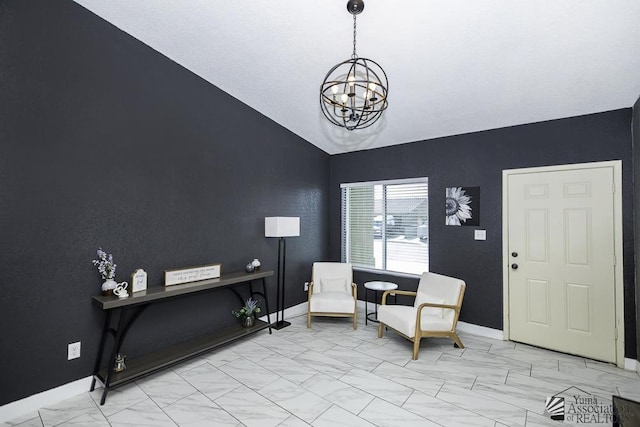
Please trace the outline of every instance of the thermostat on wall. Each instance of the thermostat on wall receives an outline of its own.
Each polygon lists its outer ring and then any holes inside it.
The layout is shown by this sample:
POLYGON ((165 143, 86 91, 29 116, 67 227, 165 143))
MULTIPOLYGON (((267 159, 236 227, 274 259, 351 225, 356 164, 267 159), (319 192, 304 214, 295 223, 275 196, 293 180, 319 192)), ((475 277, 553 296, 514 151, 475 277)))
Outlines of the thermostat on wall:
POLYGON ((486 240, 486 230, 475 230, 474 233, 474 239, 477 240, 486 240))

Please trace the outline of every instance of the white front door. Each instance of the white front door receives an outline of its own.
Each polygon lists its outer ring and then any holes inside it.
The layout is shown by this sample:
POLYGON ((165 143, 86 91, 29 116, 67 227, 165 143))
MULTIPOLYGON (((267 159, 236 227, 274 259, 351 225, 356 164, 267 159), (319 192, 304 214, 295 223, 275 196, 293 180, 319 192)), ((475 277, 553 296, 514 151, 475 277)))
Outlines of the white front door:
POLYGON ((614 167, 594 167, 581 169, 507 174, 506 181, 508 236, 508 287, 509 339, 609 362, 617 362, 616 331, 616 312, 614 206, 614 167))

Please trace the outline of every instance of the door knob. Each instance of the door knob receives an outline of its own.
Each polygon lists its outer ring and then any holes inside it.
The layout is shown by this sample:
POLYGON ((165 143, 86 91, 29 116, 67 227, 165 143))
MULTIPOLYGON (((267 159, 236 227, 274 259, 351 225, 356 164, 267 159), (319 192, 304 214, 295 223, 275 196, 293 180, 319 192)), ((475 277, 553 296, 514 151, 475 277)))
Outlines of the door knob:
POLYGON ((511 265, 511 267, 513 270, 517 270, 518 268, 518 264, 514 263, 511 265))
POLYGON ((516 256, 517 258, 518 254, 517 252, 513 252, 512 251, 511 256, 515 258, 516 256))

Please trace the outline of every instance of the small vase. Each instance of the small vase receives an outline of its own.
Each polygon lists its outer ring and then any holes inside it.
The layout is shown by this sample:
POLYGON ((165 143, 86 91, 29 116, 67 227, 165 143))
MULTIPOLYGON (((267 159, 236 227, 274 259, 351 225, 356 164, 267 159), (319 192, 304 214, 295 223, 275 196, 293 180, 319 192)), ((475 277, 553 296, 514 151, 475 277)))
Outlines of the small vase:
POLYGON ((113 279, 106 279, 101 288, 102 290, 102 295, 105 296, 112 296, 113 294, 113 290, 118 286, 117 282, 113 279))
POLYGON ((246 328, 252 327, 254 324, 254 316, 247 316, 242 319, 242 326, 246 328))

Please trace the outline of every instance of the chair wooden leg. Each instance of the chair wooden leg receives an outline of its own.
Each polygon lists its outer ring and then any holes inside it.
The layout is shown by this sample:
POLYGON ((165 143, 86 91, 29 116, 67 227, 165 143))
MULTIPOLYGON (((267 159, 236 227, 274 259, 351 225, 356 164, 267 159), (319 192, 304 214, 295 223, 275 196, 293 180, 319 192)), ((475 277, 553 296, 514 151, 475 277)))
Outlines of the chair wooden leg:
POLYGON ((381 338, 383 335, 384 324, 380 322, 378 328, 378 338, 381 338))
POLYGON ((310 328, 311 326, 311 316, 310 312, 308 312, 307 319, 307 328, 310 328))
POLYGON ((421 337, 417 336, 415 336, 413 342, 414 340, 413 349, 413 354, 412 356, 413 360, 418 360, 418 356, 420 344, 420 341, 421 337))
POLYGON ((453 332, 451 336, 451 337, 454 341, 456 345, 460 348, 464 348, 464 346, 459 338, 455 332, 453 332))
POLYGON ((353 329, 356 330, 357 330, 357 313, 354 313, 353 320, 353 329))

